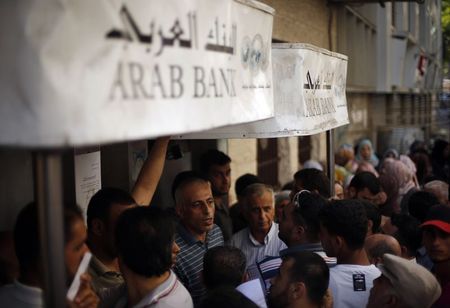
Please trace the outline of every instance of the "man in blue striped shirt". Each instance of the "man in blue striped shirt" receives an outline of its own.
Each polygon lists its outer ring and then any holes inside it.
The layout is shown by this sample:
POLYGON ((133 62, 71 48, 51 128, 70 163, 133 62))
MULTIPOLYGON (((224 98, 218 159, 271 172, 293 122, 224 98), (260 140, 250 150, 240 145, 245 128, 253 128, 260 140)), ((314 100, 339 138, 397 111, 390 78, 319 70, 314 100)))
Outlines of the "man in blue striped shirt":
POLYGON ((177 234, 175 240, 180 249, 174 269, 175 273, 191 294, 195 305, 198 305, 201 299, 206 293, 206 289, 201 278, 201 273, 203 269, 203 257, 206 251, 210 248, 224 244, 222 233, 219 227, 213 223, 214 219, 215 206, 210 183, 205 179, 191 172, 188 176, 183 178, 175 189, 176 212, 180 219, 177 229, 177 234))

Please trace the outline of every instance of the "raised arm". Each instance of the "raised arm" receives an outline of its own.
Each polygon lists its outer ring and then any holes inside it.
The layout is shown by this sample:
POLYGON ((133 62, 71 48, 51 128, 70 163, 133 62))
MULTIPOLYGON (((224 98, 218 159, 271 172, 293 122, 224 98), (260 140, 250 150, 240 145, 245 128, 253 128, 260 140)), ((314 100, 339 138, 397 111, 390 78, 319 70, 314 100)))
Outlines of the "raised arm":
POLYGON ((132 191, 132 195, 138 205, 148 205, 152 199, 161 176, 164 166, 167 149, 170 137, 159 137, 155 142, 140 172, 132 191))

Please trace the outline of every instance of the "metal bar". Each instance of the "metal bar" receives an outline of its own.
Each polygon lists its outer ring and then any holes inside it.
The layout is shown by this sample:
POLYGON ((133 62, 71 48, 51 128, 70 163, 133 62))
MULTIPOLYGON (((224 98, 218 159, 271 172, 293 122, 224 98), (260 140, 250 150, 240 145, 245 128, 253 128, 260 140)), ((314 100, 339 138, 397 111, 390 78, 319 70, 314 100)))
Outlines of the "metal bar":
POLYGON ((332 129, 327 131, 326 130, 327 151, 327 172, 330 182, 330 192, 331 196, 335 196, 334 184, 335 180, 334 179, 335 170, 334 151, 334 130, 332 129))
POLYGON ((40 243, 42 260, 43 264, 44 294, 45 307, 66 307, 66 302, 65 296, 66 292, 66 279, 64 251, 63 209, 62 186, 62 159, 60 153, 52 152, 36 152, 34 156, 35 199, 37 203, 39 215, 39 223, 40 243))

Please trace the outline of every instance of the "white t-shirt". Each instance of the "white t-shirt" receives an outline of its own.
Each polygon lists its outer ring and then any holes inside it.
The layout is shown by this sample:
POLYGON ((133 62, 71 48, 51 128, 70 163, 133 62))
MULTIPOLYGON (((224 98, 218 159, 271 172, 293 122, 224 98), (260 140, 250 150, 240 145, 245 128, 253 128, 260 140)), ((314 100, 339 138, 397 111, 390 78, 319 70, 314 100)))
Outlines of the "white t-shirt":
POLYGON ((21 283, 16 280, 13 284, 5 285, 0 288, 0 307, 17 308, 44 308, 43 295, 43 291, 39 288, 28 286, 21 283))
POLYGON ((333 308, 357 308, 366 307, 371 289, 373 285, 373 280, 379 277, 381 273, 376 266, 372 265, 367 266, 346 264, 339 264, 334 267, 330 268, 330 281, 329 286, 333 296, 333 308))

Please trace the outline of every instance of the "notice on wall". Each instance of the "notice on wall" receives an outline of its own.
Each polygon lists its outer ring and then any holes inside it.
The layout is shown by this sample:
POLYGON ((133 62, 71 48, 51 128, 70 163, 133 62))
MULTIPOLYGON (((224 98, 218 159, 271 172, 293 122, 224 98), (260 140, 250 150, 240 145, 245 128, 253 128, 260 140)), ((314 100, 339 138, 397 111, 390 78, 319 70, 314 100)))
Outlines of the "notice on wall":
POLYGON ((349 123, 346 96, 347 57, 343 55, 307 44, 273 44, 272 55, 274 86, 274 97, 275 117, 268 119, 245 124, 228 126, 199 133, 175 136, 174 138, 195 139, 240 138, 266 138, 310 135, 320 133, 349 123))
POLYGON ((74 158, 75 176, 75 186, 76 200, 77 204, 81 207, 86 218, 87 207, 89 202, 91 198, 97 191, 101 189, 101 158, 100 151, 98 150, 96 151, 79 154, 75 154, 74 158))
POLYGON ((189 1, 167 0, 66 0, 40 0, 0 1, 0 94, 0 145, 44 147, 77 146, 140 139, 199 131, 231 124, 244 123, 274 116, 271 53, 272 26, 274 10, 267 5, 251 0, 195 0, 189 1))
POLYGON ((128 154, 129 176, 129 188, 131 192, 142 168, 148 156, 148 141, 135 141, 128 143, 128 154))

